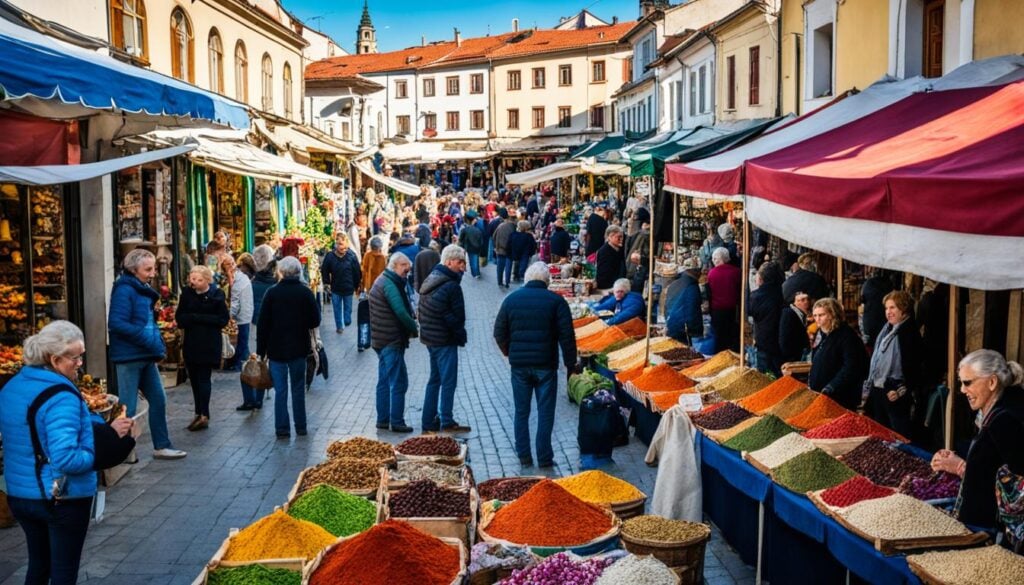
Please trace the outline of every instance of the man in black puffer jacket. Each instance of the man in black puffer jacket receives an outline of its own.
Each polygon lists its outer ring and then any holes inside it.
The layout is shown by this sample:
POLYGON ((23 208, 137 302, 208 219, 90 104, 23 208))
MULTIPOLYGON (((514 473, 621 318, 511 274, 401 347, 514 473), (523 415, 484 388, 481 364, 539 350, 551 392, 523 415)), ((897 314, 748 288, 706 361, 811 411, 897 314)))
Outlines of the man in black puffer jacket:
POLYGON ((349 237, 344 233, 337 233, 336 238, 336 245, 334 250, 326 255, 321 266, 322 281, 325 287, 330 289, 335 323, 337 333, 342 333, 345 327, 351 326, 352 303, 353 296, 361 281, 362 273, 358 258, 349 246, 349 237))
POLYGON ((430 375, 426 386, 422 418, 423 431, 440 431, 457 433, 470 432, 470 427, 458 424, 453 417, 454 394, 457 383, 458 361, 458 347, 466 345, 467 337, 465 326, 465 306, 461 280, 467 264, 467 253, 463 248, 452 244, 443 250, 440 264, 434 267, 421 286, 419 307, 420 340, 427 346, 430 358, 430 375))
POLYGON ((576 371, 577 351, 570 309, 565 299, 546 289, 551 278, 547 265, 537 261, 526 270, 524 286, 506 297, 502 304, 494 324, 494 337, 501 350, 509 358, 515 411, 514 422, 516 450, 522 465, 532 465, 529 431, 529 420, 532 395, 537 394, 538 420, 536 437, 537 459, 541 467, 553 467, 553 452, 551 441, 558 383, 557 376, 559 346, 568 372, 576 371))

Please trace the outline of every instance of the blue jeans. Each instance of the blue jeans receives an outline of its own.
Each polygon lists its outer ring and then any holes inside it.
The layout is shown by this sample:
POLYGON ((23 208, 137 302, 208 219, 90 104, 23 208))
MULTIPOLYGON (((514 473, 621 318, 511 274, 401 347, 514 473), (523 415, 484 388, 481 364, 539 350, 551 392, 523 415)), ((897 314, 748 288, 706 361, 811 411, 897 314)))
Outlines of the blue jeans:
POLYGON ((275 411, 275 430, 278 435, 285 435, 290 434, 290 426, 288 404, 289 386, 291 396, 295 428, 297 432, 305 432, 307 426, 305 404, 305 379, 306 361, 303 357, 285 361, 276 361, 271 359, 269 363, 270 372, 277 395, 274 401, 275 411))
POLYGON ((428 347, 430 362, 430 375, 426 386, 422 418, 422 428, 437 430, 434 421, 435 416, 439 418, 441 427, 454 423, 453 413, 454 395, 457 384, 458 358, 458 346, 451 346, 428 347))
POLYGON ((343 295, 331 292, 331 299, 336 329, 341 330, 351 325, 352 319, 352 311, 353 295, 343 295))
POLYGON ((496 258, 494 248, 494 241, 493 237, 488 238, 488 243, 487 258, 488 262, 496 262, 496 258))
POLYGON ((497 278, 499 286, 503 284, 507 285, 511 282, 512 268, 512 261, 507 255, 497 255, 497 278))
POLYGON ((554 457, 551 439, 555 413, 557 389, 557 370, 522 367, 512 367, 511 372, 511 379, 515 409, 514 420, 515 446, 517 454, 520 458, 531 458, 529 423, 532 397, 536 394, 537 406, 537 426, 536 439, 537 461, 542 464, 552 462, 554 457))
MULTIPOLYGON (((236 347, 235 355, 238 365, 236 369, 240 371, 242 367, 251 354, 249 347, 251 325, 251 324, 238 325, 238 339, 236 347)), ((262 406, 264 391, 255 389, 243 382, 240 382, 243 399, 243 404, 257 406, 262 406)))
POLYGON ((148 421, 154 448, 155 450, 173 448, 169 436, 166 417, 166 397, 156 363, 151 361, 135 361, 115 364, 119 401, 126 406, 126 416, 135 416, 139 390, 141 390, 149 405, 148 421))
POLYGON ((531 256, 529 255, 524 255, 519 258, 517 269, 518 269, 517 276, 518 280, 522 281, 524 279, 525 273, 529 265, 531 256))
POLYGON ((8 496, 8 503, 12 513, 26 535, 29 563, 25 581, 26 585, 74 585, 77 581, 81 556, 90 518, 92 497, 60 500, 51 509, 44 499, 26 499, 8 496))
POLYGON ((393 426, 401 426, 406 424, 404 418, 405 396, 408 389, 408 376, 404 357, 405 347, 401 344, 391 344, 379 350, 375 350, 378 356, 378 378, 376 390, 376 400, 377 424, 389 424, 393 426))
POLYGON ((469 268, 473 277, 477 277, 480 276, 480 258, 478 254, 472 253, 467 253, 468 262, 469 268))

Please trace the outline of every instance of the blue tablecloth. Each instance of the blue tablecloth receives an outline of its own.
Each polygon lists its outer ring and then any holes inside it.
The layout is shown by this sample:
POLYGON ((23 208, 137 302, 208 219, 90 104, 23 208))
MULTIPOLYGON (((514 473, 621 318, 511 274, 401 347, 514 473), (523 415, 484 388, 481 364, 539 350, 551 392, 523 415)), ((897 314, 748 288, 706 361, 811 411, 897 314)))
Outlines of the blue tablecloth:
POLYGON ((743 461, 739 452, 721 446, 706 437, 703 433, 699 433, 702 460, 704 464, 715 469, 734 487, 746 496, 759 502, 766 502, 772 489, 773 483, 769 478, 750 465, 743 461))

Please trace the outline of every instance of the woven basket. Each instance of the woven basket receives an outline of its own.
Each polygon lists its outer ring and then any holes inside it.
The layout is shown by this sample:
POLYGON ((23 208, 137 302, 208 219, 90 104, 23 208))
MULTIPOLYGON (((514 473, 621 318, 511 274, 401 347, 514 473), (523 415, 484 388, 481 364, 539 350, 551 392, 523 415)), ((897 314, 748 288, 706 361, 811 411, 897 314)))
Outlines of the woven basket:
POLYGON ((611 509, 620 520, 625 520, 643 514, 647 497, 644 496, 635 500, 619 503, 610 504, 611 509))
POLYGON ((661 542, 628 537, 625 533, 619 535, 625 550, 637 556, 646 555, 651 555, 671 568, 680 578, 681 585, 695 585, 701 583, 703 579, 703 570, 706 545, 712 535, 710 528, 704 534, 687 541, 671 542, 661 542))

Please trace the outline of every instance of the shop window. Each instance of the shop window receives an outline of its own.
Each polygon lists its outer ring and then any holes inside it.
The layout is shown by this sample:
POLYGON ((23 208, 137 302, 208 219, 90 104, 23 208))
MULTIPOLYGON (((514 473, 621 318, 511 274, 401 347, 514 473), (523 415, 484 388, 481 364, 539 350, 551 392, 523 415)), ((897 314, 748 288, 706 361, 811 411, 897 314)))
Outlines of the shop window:
POLYGON ((285 63, 282 76, 283 78, 283 94, 284 116, 287 118, 291 118, 293 113, 293 88, 292 71, 289 63, 285 63))
POLYGON ((811 80, 812 96, 815 98, 833 95, 832 81, 833 43, 833 25, 831 22, 813 31, 812 47, 811 80))
POLYGON ((216 29, 211 29, 208 42, 210 82, 210 90, 216 93, 224 93, 223 48, 221 38, 216 29))
POLYGON ((459 77, 457 76, 451 76, 446 78, 447 95, 451 96, 455 96, 459 95, 460 90, 459 77))
POLYGON ((435 80, 432 78, 428 78, 423 80, 423 91, 424 97, 431 97, 435 96, 435 80))
POLYGON ((533 88, 546 88, 546 72, 545 68, 541 67, 539 68, 532 68, 532 76, 533 88))
POLYGON ((451 131, 459 131, 459 112, 455 111, 446 113, 446 130, 451 131))
POLYGON ((697 93, 698 89, 697 80, 697 71, 691 71, 689 77, 689 112, 691 117, 696 116, 697 114, 697 93))
POLYGON ((533 129, 539 129, 545 127, 545 112, 544 107, 533 107, 532 109, 532 113, 533 129))
POLYGON ((572 70, 571 65, 559 65, 559 86, 572 86, 572 70))
POLYGON ((410 116, 406 115, 401 115, 396 117, 397 134, 406 135, 410 135, 410 130, 411 122, 410 116))
POLYGON ((342 121, 341 126, 341 130, 342 134, 341 139, 347 141, 351 141, 351 123, 347 121, 342 121))
POLYGON ((144 61, 148 59, 148 41, 146 23, 146 9, 143 0, 110 0, 110 19, 112 30, 112 43, 130 55, 144 61))
POLYGON ((508 117, 507 128, 511 130, 519 130, 519 109, 510 109, 507 111, 508 117))
POLYGON ((408 94, 407 81, 403 80, 395 81, 395 99, 401 99, 408 98, 408 94))
POLYGON ((605 82, 606 80, 605 61, 601 60, 602 61, 594 61, 592 64, 592 82, 596 83, 605 82))
POLYGON ((273 67, 271 58, 268 53, 264 53, 261 63, 262 96, 261 109, 267 112, 273 112, 273 67))
POLYGON ((511 91, 520 90, 521 88, 521 74, 520 70, 508 71, 507 86, 507 90, 511 91))
POLYGON ((237 100, 243 103, 248 103, 248 65, 246 49, 243 42, 240 40, 236 43, 235 50, 235 96, 237 100))
POLYGON ((179 7, 174 9, 171 15, 171 55, 172 75, 181 80, 194 84, 194 42, 192 25, 184 11, 179 7))
POLYGON ((605 125, 605 108, 602 104, 598 106, 594 106, 590 108, 590 127, 593 128, 604 129, 605 125))
POLYGON ((572 118, 571 107, 562 106, 558 108, 558 128, 570 128, 572 125, 572 118))
POLYGON ((470 130, 484 130, 484 114, 483 110, 474 110, 470 112, 470 130))
POLYGON ((470 93, 475 94, 482 94, 484 90, 483 86, 484 86, 483 74, 472 74, 470 77, 470 93))

